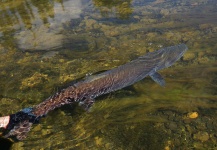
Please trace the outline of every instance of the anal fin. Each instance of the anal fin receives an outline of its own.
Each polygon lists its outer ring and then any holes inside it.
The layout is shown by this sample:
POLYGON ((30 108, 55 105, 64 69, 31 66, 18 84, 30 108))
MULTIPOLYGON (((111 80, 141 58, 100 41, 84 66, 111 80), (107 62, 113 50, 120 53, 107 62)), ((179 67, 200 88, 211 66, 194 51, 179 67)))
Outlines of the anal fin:
POLYGON ((159 73, 155 72, 149 75, 156 83, 157 83, 161 86, 165 86, 165 81, 161 75, 159 73))

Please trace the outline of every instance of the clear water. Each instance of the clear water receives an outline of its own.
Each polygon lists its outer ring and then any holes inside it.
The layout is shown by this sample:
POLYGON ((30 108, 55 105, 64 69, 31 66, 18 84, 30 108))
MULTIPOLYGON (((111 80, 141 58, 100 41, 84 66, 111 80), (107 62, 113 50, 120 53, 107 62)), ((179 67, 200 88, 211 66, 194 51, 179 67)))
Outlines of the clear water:
POLYGON ((48 1, 26 0, 13 1, 7 0, 0 2, 0 115, 5 115, 16 112, 23 108, 36 105, 57 91, 63 86, 72 81, 88 74, 110 69, 123 64, 144 54, 149 51, 153 51, 167 46, 186 43, 190 50, 175 65, 160 72, 166 81, 166 88, 161 87, 148 78, 129 87, 99 98, 93 107, 90 113, 86 113, 77 106, 67 106, 49 113, 47 117, 41 120, 40 125, 35 125, 25 140, 13 144, 11 149, 121 149, 143 149, 147 150, 166 149, 217 149, 217 84, 217 65, 216 61, 217 55, 217 10, 217 2, 213 0, 157 0, 129 0, 125 1, 117 0, 52 0, 48 1), (190 112, 198 112, 198 118, 189 118, 190 112))

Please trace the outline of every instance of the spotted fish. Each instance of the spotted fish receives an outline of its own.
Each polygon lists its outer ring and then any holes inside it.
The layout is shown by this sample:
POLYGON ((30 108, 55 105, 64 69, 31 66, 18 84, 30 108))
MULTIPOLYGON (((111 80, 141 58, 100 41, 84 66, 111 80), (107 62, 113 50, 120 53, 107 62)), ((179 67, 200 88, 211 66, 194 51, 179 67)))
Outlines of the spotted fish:
POLYGON ((61 106, 69 103, 78 102, 86 109, 90 108, 94 102, 94 99, 99 96, 105 94, 121 89, 125 87, 133 84, 138 81, 139 81, 148 76, 149 76, 156 82, 162 86, 164 86, 165 82, 162 76, 157 72, 160 70, 168 67, 174 64, 177 60, 181 58, 188 48, 185 44, 179 44, 179 45, 163 48, 154 52, 150 52, 145 55, 138 58, 132 61, 118 67, 94 76, 91 76, 86 79, 64 89, 60 92, 55 94, 37 106, 33 109, 32 113, 37 116, 41 116, 47 114, 49 111, 61 106))
POLYGON ((35 122, 31 119, 39 118, 45 115, 50 111, 60 106, 77 102, 81 105, 87 110, 93 105, 95 98, 101 95, 109 93, 123 88, 131 85, 149 76, 157 83, 162 86, 164 86, 165 82, 162 76, 157 72, 160 70, 168 67, 172 65, 181 58, 188 48, 185 44, 179 44, 179 45, 163 48, 159 50, 152 52, 147 53, 147 54, 127 63, 116 68, 104 72, 94 76, 87 77, 87 78, 72 85, 51 96, 41 103, 34 107, 30 109, 24 109, 21 114, 23 113, 29 115, 26 117, 30 116, 31 120, 22 120, 16 125, 13 128, 5 137, 14 136, 19 140, 24 139, 29 131, 31 126, 35 122))

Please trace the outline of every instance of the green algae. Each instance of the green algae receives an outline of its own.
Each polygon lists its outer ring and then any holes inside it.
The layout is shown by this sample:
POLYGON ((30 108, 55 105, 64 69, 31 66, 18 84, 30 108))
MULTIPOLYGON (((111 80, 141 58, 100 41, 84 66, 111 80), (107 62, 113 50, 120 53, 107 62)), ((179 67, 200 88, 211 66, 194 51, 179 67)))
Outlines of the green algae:
MULTIPOLYGON (((56 3, 64 6, 64 1, 49 1, 45 2, 32 0, 31 4, 27 1, 8 1, 0 4, 1 12, 4 16, 0 23, 0 33, 2 33, 0 47, 0 105, 1 115, 13 113, 25 107, 33 106, 60 90, 60 87, 71 81, 102 70, 107 70, 125 63, 139 56, 143 55, 148 51, 153 51, 162 47, 173 45, 184 42, 188 45, 189 51, 184 55, 183 60, 178 62, 172 67, 161 72, 167 83, 166 87, 162 88, 148 78, 126 89, 118 91, 98 100, 90 113, 85 113, 77 107, 68 107, 52 112, 47 117, 42 119, 41 124, 35 126, 30 133, 26 141, 13 144, 13 149, 59 149, 63 148, 74 149, 161 149, 172 146, 168 141, 170 136, 161 125, 166 119, 156 115, 150 115, 161 109, 173 109, 183 113, 199 110, 201 108, 209 108, 216 109, 216 53, 217 25, 215 20, 216 12, 210 13, 214 7, 205 0, 201 0, 196 3, 192 1, 178 1, 173 4, 168 1, 155 1, 139 5, 133 6, 132 1, 107 1, 93 0, 94 7, 84 12, 85 16, 76 24, 72 26, 70 20, 63 23, 67 30, 60 26, 53 28, 48 19, 54 19, 55 13, 54 8, 56 3), (24 39, 29 38, 36 48, 22 49, 16 39, 24 39), (34 22, 30 19, 34 16, 33 5, 38 11, 38 17, 42 24, 34 31, 34 22), (43 41, 49 41, 50 37, 54 38, 46 45, 56 44, 50 49, 44 49, 43 41), (59 52, 54 55, 47 57, 47 51, 59 52), (16 13, 20 14, 23 25, 19 23, 16 13), (62 39, 67 42, 60 46, 62 39), (49 31, 45 39, 43 33, 49 31), (38 36, 40 40, 34 40, 34 36, 38 36), (201 17, 198 17, 198 9, 203 11, 199 13, 201 17), (56 37, 56 30, 60 31, 56 37), (120 21, 114 20, 116 16, 120 21)), ((194 147, 198 148, 202 146, 195 142, 194 147)))
POLYGON ((116 16, 120 18, 121 19, 128 19, 131 14, 132 14, 133 10, 133 8, 131 8, 131 6, 132 0, 123 1, 119 0, 113 0, 109 1, 103 0, 93 0, 93 5, 94 3, 95 7, 99 9, 102 15, 103 16, 105 16, 108 17, 113 15, 111 14, 115 13, 112 11, 114 8, 115 12, 116 16))

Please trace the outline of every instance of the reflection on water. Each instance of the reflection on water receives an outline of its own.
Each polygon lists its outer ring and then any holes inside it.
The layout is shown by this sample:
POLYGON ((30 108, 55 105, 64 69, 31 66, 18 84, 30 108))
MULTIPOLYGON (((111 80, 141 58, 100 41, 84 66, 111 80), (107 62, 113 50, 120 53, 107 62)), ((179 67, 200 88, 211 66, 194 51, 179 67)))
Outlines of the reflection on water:
POLYGON ((26 0, 12 1, 8 0, 0 3, 0 114, 4 115, 13 113, 23 108, 37 104, 69 82, 73 80, 98 71, 107 70, 125 63, 144 54, 149 51, 153 51, 163 47, 185 42, 189 50, 180 61, 170 68, 162 70, 161 74, 165 77, 166 87, 162 88, 148 78, 130 87, 97 99, 98 100, 90 113, 86 113, 77 106, 67 106, 52 112, 37 125, 32 130, 26 140, 13 144, 12 149, 134 149, 216 149, 217 137, 217 128, 216 115, 217 111, 216 80, 217 70, 216 57, 217 41, 216 2, 211 0, 201 0, 196 2, 192 0, 129 0, 125 1, 87 0, 58 0, 46 1, 26 0))
POLYGON ((93 5, 94 3, 95 7, 99 9, 102 15, 102 16, 109 17, 117 17, 121 19, 129 19, 130 15, 132 14, 133 10, 131 7, 132 0, 127 0, 123 2, 122 0, 112 0, 108 1, 104 0, 93 0, 93 5))
POLYGON ((60 47, 64 38, 64 35, 60 33, 63 29, 62 24, 69 20, 79 18, 83 8, 81 0, 73 0, 73 4, 71 1, 59 2, 52 1, 54 2, 46 1, 48 2, 36 1, 24 1, 16 7, 7 7, 2 10, 2 16, 8 15, 8 17, 4 17, 5 19, 1 21, 2 26, 7 26, 7 24, 11 24, 10 30, 16 30, 14 37, 16 41, 18 48, 24 50, 48 50, 56 47, 60 47), (16 20, 14 21, 11 20, 16 20))

